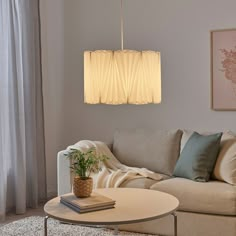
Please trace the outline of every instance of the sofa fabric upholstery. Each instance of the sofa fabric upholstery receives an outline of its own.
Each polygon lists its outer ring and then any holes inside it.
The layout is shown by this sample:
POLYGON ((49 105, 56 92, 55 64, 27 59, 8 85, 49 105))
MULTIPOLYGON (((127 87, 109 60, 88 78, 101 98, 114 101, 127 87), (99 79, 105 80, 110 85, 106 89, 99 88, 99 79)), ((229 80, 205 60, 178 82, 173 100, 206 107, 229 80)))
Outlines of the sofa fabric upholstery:
MULTIPOLYGON (((220 215, 214 215, 198 213, 185 212, 177 211, 178 221, 178 236, 236 236, 236 225, 234 216, 227 216, 227 217, 220 215)), ((174 229, 173 224, 173 218, 172 214, 167 216, 159 219, 140 223, 121 225, 119 225, 119 229, 123 230, 136 232, 147 233, 162 236, 173 236, 174 229)))
POLYGON ((140 167, 144 167, 155 172, 164 174, 172 176, 174 168, 180 152, 180 143, 182 134, 182 130, 166 131, 160 131, 146 130, 140 129, 138 130, 116 131, 114 135, 113 146, 113 152, 120 162, 126 165, 131 166, 140 167))
MULTIPOLYGON (((119 131, 115 134, 113 146, 114 153, 120 161, 127 165, 147 168, 159 173, 168 173, 168 177, 163 175, 163 179, 159 182, 144 178, 138 178, 131 181, 123 182, 121 187, 148 188, 155 190, 162 191, 176 196, 180 202, 180 207, 176 213, 178 216, 178 236, 236 236, 236 188, 233 184, 235 180, 236 169, 235 146, 234 140, 224 133, 222 139, 219 155, 215 167, 213 177, 222 181, 215 180, 203 183, 181 178, 172 178, 171 176, 179 154, 180 138, 182 149, 193 132, 185 129, 181 140, 181 132, 177 131, 164 132, 146 130, 128 131, 123 132, 119 131)), ((123 230, 147 233, 158 235, 172 236, 174 231, 172 214, 156 220, 133 224, 119 225, 123 230)), ((70 164, 69 160, 64 155, 64 150, 58 153, 57 163, 58 179, 58 195, 66 194, 71 191, 72 176, 69 168, 70 164)), ((200 133, 207 135, 212 133, 206 132, 200 133)))
POLYGON ((179 211, 196 212, 209 214, 224 215, 231 215, 236 216, 236 187, 223 182, 217 181, 212 181, 204 183, 194 181, 182 178, 172 178, 167 180, 159 182, 151 186, 151 189, 156 190, 162 191, 173 195, 179 199, 180 202, 179 211))
POLYGON ((223 181, 224 181, 230 184, 236 185, 236 136, 229 132, 227 132, 223 134, 222 138, 220 151, 217 159, 213 174, 213 178, 223 181))

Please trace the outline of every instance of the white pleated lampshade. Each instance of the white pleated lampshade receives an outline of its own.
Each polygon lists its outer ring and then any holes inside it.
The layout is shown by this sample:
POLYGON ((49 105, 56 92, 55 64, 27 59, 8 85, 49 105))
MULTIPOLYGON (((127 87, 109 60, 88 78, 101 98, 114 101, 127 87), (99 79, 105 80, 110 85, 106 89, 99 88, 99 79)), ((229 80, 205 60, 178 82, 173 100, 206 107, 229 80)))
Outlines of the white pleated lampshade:
POLYGON ((122 50, 117 51, 105 50, 99 50, 95 51, 84 51, 84 99, 85 103, 94 104, 102 103, 105 104, 136 104, 161 103, 161 73, 160 52, 146 51, 122 50))

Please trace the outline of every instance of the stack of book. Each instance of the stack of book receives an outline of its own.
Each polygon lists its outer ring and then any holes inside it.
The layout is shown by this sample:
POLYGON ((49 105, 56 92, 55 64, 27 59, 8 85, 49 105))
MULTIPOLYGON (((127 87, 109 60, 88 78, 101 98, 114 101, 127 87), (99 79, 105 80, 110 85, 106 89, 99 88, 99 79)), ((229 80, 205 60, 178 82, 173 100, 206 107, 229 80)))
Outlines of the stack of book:
POLYGON ((60 198, 60 202, 73 210, 79 213, 84 213, 94 211, 102 210, 107 209, 114 208, 115 204, 115 201, 105 196, 101 195, 97 193, 91 193, 93 194, 89 197, 85 198, 78 198, 72 193, 68 193, 70 194, 62 195, 60 198))

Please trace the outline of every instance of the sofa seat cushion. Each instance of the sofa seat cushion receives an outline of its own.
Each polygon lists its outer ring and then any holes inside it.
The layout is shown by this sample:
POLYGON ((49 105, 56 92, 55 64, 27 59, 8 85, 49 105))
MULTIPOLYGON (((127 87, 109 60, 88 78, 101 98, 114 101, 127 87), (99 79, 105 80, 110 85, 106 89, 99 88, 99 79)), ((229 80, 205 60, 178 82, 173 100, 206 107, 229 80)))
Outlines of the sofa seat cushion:
POLYGON ((177 197, 180 202, 179 211, 195 212, 204 213, 208 214, 229 215, 236 215, 236 187, 224 182, 216 181, 210 181, 205 183, 192 181, 192 180, 181 178, 174 178, 162 181, 161 181, 151 186, 150 189, 161 191, 171 194, 176 197, 177 197))
POLYGON ((129 130, 121 131, 118 130, 115 132, 113 146, 113 152, 117 159, 123 164, 134 167, 144 167, 155 172, 164 174, 172 176, 175 165, 179 156, 180 150, 180 143, 182 134, 182 130, 163 131, 144 129, 139 129, 135 130, 129 130))

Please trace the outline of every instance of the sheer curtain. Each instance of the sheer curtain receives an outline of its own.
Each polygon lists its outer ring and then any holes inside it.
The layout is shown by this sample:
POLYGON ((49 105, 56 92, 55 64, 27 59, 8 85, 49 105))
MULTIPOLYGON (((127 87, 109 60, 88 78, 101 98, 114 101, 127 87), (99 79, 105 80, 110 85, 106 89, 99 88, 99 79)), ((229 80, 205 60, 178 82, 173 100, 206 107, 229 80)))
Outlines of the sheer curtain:
POLYGON ((40 200, 46 198, 46 177, 44 148, 43 115, 42 86, 40 48, 40 31, 39 8, 39 0, 1 0, 0 3, 0 220, 3 220, 8 209, 15 209, 17 214, 25 213, 26 207, 36 207, 40 200))

